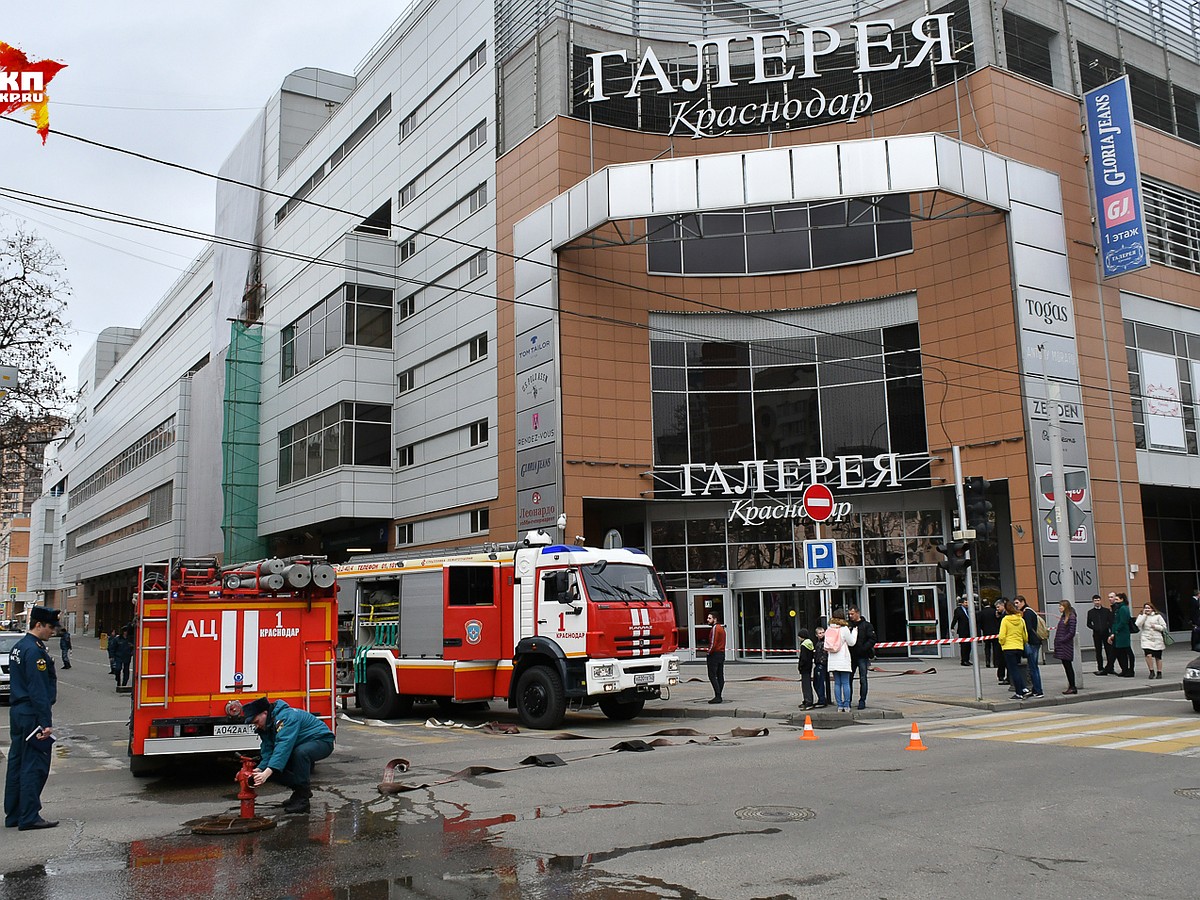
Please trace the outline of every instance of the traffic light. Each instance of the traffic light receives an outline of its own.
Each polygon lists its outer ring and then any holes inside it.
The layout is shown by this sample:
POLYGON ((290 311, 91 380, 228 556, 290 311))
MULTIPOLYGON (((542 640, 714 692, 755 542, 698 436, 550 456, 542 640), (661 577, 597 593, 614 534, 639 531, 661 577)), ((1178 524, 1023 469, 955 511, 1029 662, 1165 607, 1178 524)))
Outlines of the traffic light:
POLYGON ((966 477, 963 486, 967 529, 974 529, 976 540, 985 540, 994 536, 995 530, 991 515, 992 505, 986 497, 990 482, 981 477, 966 477))
POLYGON ((971 564, 970 551, 970 541, 959 540, 942 543, 934 548, 946 558, 937 562, 938 567, 952 576, 959 576, 964 574, 971 564))

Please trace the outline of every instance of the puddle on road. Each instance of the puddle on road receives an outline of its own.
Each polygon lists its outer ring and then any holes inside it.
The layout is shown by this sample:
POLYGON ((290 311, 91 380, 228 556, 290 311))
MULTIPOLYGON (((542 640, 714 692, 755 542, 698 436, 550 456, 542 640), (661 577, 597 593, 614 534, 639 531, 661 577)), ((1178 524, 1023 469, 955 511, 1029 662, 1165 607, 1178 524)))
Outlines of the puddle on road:
POLYGON ((500 847, 491 828, 513 822, 640 805, 644 801, 622 801, 568 807, 548 806, 516 813, 479 817, 461 805, 454 816, 420 819, 410 804, 373 807, 354 800, 334 809, 298 817, 280 816, 277 829, 250 835, 211 837, 181 833, 151 840, 79 850, 41 865, 0 875, 0 900, 64 900, 104 898, 168 900, 205 897, 290 898, 297 900, 385 900, 411 896, 529 900, 569 897, 585 900, 648 900, 652 898, 704 899, 691 889, 647 878, 608 874, 594 867, 597 863, 642 851, 657 851, 741 835, 779 833, 777 828, 676 839, 577 856, 547 856, 500 847))

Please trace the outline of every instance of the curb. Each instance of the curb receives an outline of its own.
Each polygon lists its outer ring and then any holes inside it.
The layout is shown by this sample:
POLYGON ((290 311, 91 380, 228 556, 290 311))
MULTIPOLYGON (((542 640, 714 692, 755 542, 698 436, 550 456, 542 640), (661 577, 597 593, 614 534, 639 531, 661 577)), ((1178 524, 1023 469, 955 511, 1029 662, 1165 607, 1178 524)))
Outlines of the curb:
POLYGON ((1148 694, 1168 693, 1182 690, 1182 685, 1174 681, 1160 683, 1146 684, 1136 687, 1100 689, 1080 688, 1080 693, 1073 695, 1048 695, 1040 699, 1031 698, 1023 701, 1018 701, 1007 698, 996 700, 977 700, 973 698, 915 695, 911 699, 943 705, 991 711, 1006 711, 1025 708, 1076 704, 1084 702, 1142 696, 1148 694))

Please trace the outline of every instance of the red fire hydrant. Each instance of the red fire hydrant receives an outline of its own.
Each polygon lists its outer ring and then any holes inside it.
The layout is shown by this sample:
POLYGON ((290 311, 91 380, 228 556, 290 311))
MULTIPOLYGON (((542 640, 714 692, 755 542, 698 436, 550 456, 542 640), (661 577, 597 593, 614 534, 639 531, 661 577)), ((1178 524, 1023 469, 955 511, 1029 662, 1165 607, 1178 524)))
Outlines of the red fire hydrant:
POLYGON ((255 807, 256 791, 252 781, 254 770, 254 759, 240 754, 242 766, 234 779, 242 786, 237 797, 241 801, 240 818, 245 819, 255 819, 255 807))

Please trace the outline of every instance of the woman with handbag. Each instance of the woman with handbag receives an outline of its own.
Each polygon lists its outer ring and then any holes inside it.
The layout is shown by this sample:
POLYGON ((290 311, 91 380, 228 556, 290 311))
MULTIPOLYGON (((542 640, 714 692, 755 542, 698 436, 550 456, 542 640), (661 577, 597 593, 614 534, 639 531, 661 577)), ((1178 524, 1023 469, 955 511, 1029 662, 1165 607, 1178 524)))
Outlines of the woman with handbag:
POLYGON ((1152 602, 1146 600, 1141 614, 1136 618, 1136 625, 1139 631, 1139 641, 1148 667, 1150 679, 1162 679, 1162 657, 1166 644, 1165 636, 1167 631, 1167 624, 1152 602))
POLYGON ((1073 663, 1074 657, 1074 647, 1077 624, 1077 618, 1071 603, 1065 599, 1060 602, 1060 618, 1055 630, 1053 646, 1053 656, 1062 663, 1068 682, 1068 688, 1061 693, 1067 695, 1078 694, 1073 663))

